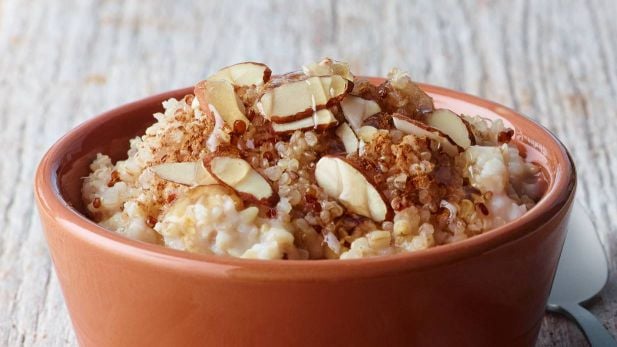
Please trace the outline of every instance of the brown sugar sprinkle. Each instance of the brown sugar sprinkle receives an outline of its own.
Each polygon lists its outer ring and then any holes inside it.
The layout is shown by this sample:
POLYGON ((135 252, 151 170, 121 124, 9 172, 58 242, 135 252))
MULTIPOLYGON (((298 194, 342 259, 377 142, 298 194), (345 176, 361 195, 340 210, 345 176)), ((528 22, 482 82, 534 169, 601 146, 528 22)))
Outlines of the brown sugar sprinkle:
POLYGON ((322 207, 317 197, 317 191, 316 189, 312 187, 308 187, 305 192, 304 197, 305 203, 304 203, 306 211, 310 211, 318 213, 322 211, 322 207))
POLYGON ((510 142, 514 134, 514 130, 512 129, 506 129, 506 130, 499 133, 498 136, 498 141, 501 143, 506 143, 510 142))
POLYGON ((99 209, 101 205, 101 201, 99 197, 97 197, 93 199, 92 203, 93 207, 99 209))
POLYGON ((270 218, 274 218, 278 215, 277 214, 276 208, 269 208, 266 213, 269 219, 270 218))
POLYGON ((240 120, 236 120, 233 125, 233 133, 239 135, 241 135, 245 133, 247 128, 246 124, 244 121, 240 120))
POLYGON ((266 151, 268 152, 264 152, 262 156, 263 156, 263 158, 269 161, 275 160, 274 159, 274 154, 270 151, 266 151))
POLYGON ((476 207, 485 215, 488 215, 489 213, 489 211, 485 204, 480 202, 481 203, 476 203, 476 207))
POLYGON ((146 224, 151 228, 155 226, 157 222, 157 220, 156 218, 152 216, 148 216, 147 221, 146 219, 146 224))
POLYGON ((168 202, 166 203, 170 203, 173 202, 176 198, 176 194, 173 194, 173 193, 169 195, 166 200, 168 202))
POLYGON ((120 181, 120 177, 118 172, 115 170, 114 169, 111 173, 111 175, 110 179, 107 184, 108 187, 113 187, 116 183, 120 181))

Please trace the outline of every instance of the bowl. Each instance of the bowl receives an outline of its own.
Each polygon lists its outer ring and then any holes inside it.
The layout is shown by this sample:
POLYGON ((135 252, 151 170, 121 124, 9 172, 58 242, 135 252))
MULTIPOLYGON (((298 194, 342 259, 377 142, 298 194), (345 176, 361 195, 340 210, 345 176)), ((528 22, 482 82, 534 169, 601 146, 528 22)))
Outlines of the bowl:
POLYGON ((172 97, 179 98, 192 92, 192 88, 171 91, 122 106, 87 121, 66 134, 45 154, 36 172, 35 193, 39 212, 50 252, 79 343, 83 346, 191 345, 230 346, 319 346, 323 345, 452 346, 534 345, 566 233, 565 228, 575 190, 576 175, 572 161, 563 145, 543 127, 508 108, 470 95, 430 85, 419 85, 435 99, 436 105, 463 113, 501 119, 516 131, 514 139, 529 158, 541 166, 547 178, 547 192, 537 205, 520 218, 503 226, 461 242, 411 253, 355 260, 263 261, 194 254, 132 240, 106 230, 85 217, 80 191, 83 177, 87 176, 90 163, 99 151, 108 154, 115 160, 125 158, 129 139, 140 134, 154 121, 152 114, 162 109, 161 102, 172 97))

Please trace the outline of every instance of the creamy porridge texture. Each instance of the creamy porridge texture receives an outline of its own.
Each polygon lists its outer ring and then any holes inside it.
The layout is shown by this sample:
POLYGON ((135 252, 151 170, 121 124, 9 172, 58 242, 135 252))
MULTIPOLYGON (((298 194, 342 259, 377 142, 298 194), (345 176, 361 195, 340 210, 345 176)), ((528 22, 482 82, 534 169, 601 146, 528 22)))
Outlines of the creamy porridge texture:
POLYGON ((300 71, 274 76, 265 64, 247 62, 226 67, 195 86, 193 94, 163 102, 163 112, 153 115, 156 121, 142 136, 131 139, 127 159, 114 163, 107 155, 99 154, 90 166, 91 173, 83 182, 82 192, 90 217, 103 227, 131 238, 189 252, 258 259, 348 259, 415 251, 464 240, 502 225, 523 215, 542 197, 544 185, 539 167, 525 160, 512 138, 515 133, 499 120, 489 120, 476 115, 460 115, 446 109, 436 109, 431 98, 414 83, 406 73, 393 69, 382 84, 375 85, 352 75, 346 63, 326 59, 303 66, 300 71))

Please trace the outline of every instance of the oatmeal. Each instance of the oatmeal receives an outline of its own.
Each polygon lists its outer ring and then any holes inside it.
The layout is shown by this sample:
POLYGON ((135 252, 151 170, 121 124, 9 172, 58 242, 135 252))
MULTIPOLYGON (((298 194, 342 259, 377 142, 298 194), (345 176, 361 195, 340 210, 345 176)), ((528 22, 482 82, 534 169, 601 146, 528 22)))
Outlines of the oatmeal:
POLYGON ((303 66, 300 71, 274 76, 266 65, 248 62, 226 67, 195 86, 193 94, 163 102, 163 112, 154 115, 156 122, 141 136, 130 141, 127 159, 113 163, 108 156, 99 153, 90 166, 91 173, 83 182, 82 193, 90 218, 105 228, 131 238, 189 252, 247 258, 272 259, 348 259, 410 252, 460 241, 488 231, 522 216, 541 198, 543 191, 541 172, 536 165, 525 161, 512 139, 515 133, 500 121, 435 108, 432 99, 417 86, 406 73, 393 68, 385 82, 375 85, 352 75, 346 63, 326 59, 303 66))

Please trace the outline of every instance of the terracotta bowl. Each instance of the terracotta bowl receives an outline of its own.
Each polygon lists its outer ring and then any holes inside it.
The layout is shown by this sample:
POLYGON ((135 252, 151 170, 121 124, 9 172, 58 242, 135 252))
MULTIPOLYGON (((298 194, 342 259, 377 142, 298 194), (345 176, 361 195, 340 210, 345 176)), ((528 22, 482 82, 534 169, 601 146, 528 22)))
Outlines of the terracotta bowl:
POLYGON ((171 97, 179 98, 193 91, 189 88, 159 94, 118 108, 94 118, 72 130, 51 147, 39 165, 35 183, 36 197, 46 237, 78 340, 83 346, 250 346, 341 346, 482 346, 533 345, 538 333, 565 235, 565 228, 575 190, 575 169, 564 146, 544 128, 506 107, 462 93, 428 85, 422 85, 439 106, 470 114, 502 119, 515 130, 515 139, 531 158, 543 167, 548 181, 548 191, 539 203, 521 218, 504 226, 462 242, 411 253, 357 260, 279 261, 247 260, 187 253, 127 239, 100 227, 86 218, 80 196, 81 178, 88 174, 88 166, 98 152, 110 154, 114 160, 125 158, 129 138, 139 135, 154 121, 152 114, 162 109, 161 102, 171 97))

